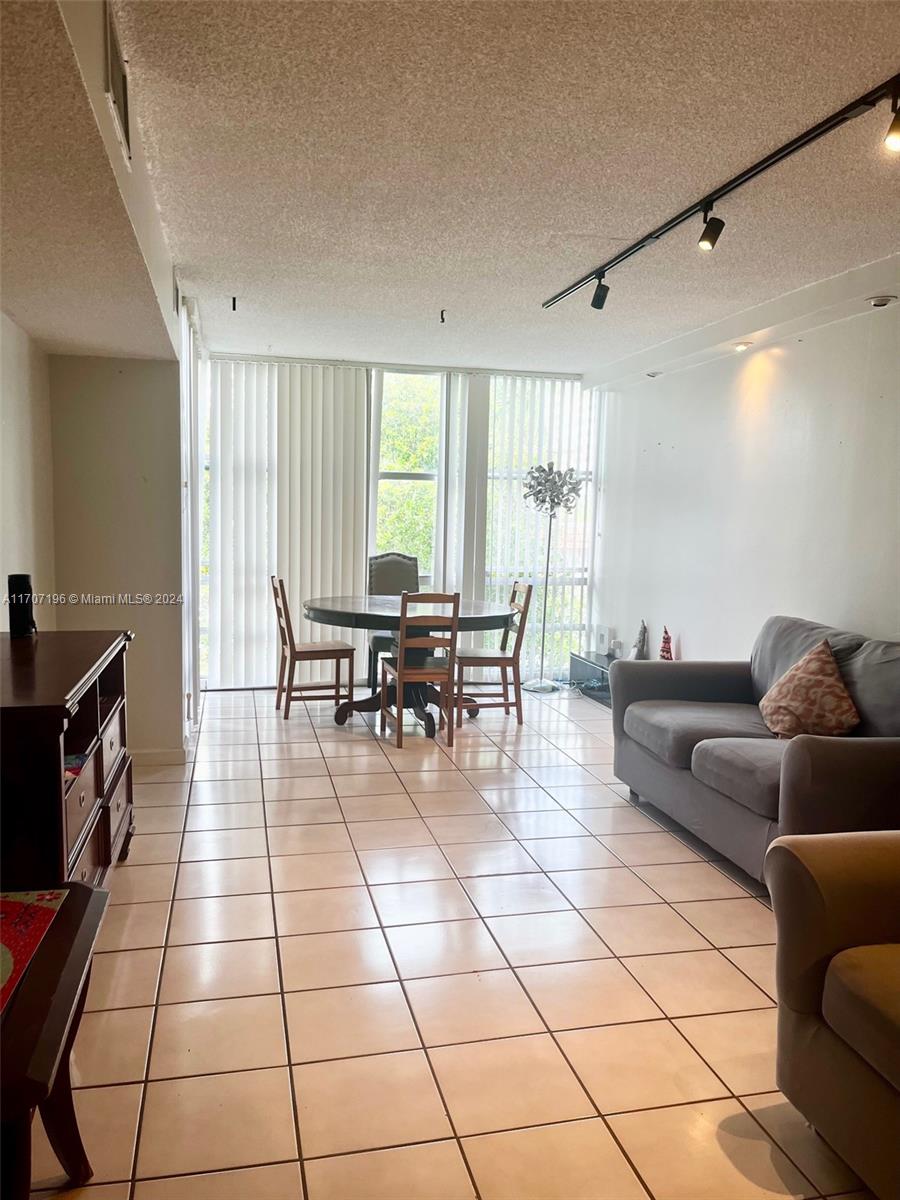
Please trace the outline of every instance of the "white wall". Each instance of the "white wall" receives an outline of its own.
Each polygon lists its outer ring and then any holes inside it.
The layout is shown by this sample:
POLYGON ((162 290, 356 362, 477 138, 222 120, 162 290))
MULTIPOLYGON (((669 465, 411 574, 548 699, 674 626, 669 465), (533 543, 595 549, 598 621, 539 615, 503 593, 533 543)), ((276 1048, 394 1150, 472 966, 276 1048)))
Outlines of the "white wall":
POLYGON ((844 320, 788 341, 641 382, 605 397, 606 433, 602 457, 598 620, 614 628, 626 654, 642 617, 649 624, 651 656, 656 656, 664 622, 683 658, 746 658, 763 619, 775 612, 801 616, 889 639, 900 634, 900 304, 844 320))
MULTIPOLYGON (((75 594, 177 593, 181 591, 179 368, 176 362, 106 358, 50 356, 50 385, 55 484, 57 590, 75 594)), ((57 609, 59 629, 131 629, 136 636, 127 654, 129 748, 141 754, 183 755, 181 635, 181 608, 177 605, 130 605, 96 606, 81 604, 57 609)))
MULTIPOLYGON (((31 337, 5 314, 0 314, 0 477, 0 581, 5 595, 7 574, 30 572, 35 592, 54 591, 53 473, 52 466, 48 359, 31 337)), ((36 607, 35 618, 39 629, 53 629, 56 625, 55 612, 51 606, 36 607)), ((4 631, 9 627, 5 613, 2 624, 4 631)))

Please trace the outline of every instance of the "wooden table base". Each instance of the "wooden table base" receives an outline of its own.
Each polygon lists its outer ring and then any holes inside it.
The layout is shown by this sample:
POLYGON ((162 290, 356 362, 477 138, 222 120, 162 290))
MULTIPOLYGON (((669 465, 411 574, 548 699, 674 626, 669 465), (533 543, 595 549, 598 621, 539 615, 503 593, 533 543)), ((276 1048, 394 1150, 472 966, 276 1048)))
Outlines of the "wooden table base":
MULTIPOLYGON (((439 701, 438 691, 430 685, 414 684, 407 683, 404 708, 409 708, 424 725, 426 736, 433 738, 436 733, 436 722, 428 707, 430 703, 437 705, 439 701)), ((380 690, 373 694, 352 702, 344 702, 335 708, 334 719, 336 724, 342 726, 354 712, 367 713, 380 711, 381 700, 380 690)), ((479 710, 476 699, 465 694, 463 698, 467 713, 471 717, 477 716, 479 710)), ((396 685, 390 685, 388 689, 388 703, 392 706, 396 703, 396 685)))

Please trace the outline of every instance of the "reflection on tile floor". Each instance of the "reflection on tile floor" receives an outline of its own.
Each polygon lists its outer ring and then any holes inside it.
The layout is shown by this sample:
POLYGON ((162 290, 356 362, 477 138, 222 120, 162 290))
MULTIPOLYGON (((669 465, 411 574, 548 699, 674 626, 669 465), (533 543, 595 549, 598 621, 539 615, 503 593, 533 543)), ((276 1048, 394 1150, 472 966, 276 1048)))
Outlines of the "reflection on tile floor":
MULTIPOLYGON (((272 692, 207 694, 190 764, 135 770, 136 834, 128 862, 116 869, 73 1064, 76 1108, 95 1173, 83 1200, 718 1200, 865 1195, 858 1181, 774 1088, 774 922, 757 885, 647 805, 634 806, 613 773, 611 719, 605 708, 570 694, 527 699, 525 726, 494 710, 464 724, 452 751, 410 726, 401 751, 358 716, 338 728, 327 704, 296 705, 288 723, 275 711, 272 692)), ((33 1186, 44 1197, 60 1181, 60 1169, 36 1120, 33 1186)))

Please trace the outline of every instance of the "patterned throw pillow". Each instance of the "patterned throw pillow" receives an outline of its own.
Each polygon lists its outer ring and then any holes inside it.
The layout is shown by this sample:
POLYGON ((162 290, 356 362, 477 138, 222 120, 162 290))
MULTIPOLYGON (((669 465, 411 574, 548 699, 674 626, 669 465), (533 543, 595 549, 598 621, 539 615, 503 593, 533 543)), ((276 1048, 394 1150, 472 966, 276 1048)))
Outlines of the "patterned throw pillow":
POLYGON ((828 641, 824 640, 779 678, 760 701, 761 714, 768 728, 780 738, 791 738, 801 733, 834 736, 846 733, 860 722, 860 716, 844 683, 828 641))

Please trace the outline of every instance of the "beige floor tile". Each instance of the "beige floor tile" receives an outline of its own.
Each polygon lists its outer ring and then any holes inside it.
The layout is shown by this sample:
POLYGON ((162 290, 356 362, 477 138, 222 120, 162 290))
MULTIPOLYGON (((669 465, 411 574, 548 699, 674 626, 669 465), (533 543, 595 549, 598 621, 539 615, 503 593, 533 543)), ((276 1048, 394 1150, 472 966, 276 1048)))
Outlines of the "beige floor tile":
POLYGON ((706 862, 694 862, 661 865, 635 866, 635 872, 666 900, 673 903, 682 901, 733 898, 746 898, 746 892, 716 868, 706 862))
POLYGON ((609 835, 623 835, 643 833, 660 833, 660 827, 646 815, 629 806, 615 807, 578 810, 578 820, 596 835, 605 837, 609 835))
POLYGON ((377 821, 401 818, 415 818, 419 815, 412 801, 406 793, 371 796, 342 797, 340 804, 345 820, 354 822, 377 821))
POLYGON ((161 948, 147 949, 95 954, 92 961, 90 982, 85 1011, 125 1008, 154 1005, 156 998, 156 993, 162 956, 161 948))
POLYGON ((150 1079, 229 1072, 283 1065, 287 1060, 280 995, 262 995, 162 1005, 158 1010, 149 1073, 150 1079))
POLYGON ((726 1013, 693 1017, 674 1021, 678 1028, 735 1094, 741 1095, 775 1090, 776 1025, 777 1011, 774 1007, 765 1010, 726 1013))
POLYGON ((259 747, 254 743, 236 745, 206 746, 198 750, 193 751, 195 763, 204 763, 238 761, 257 761, 259 757, 259 747))
POLYGON ((414 798, 418 813, 423 817, 464 816, 491 813, 491 809, 477 793, 471 792, 436 792, 417 793, 414 798))
POLYGON ((613 960, 594 960, 520 968, 519 977, 550 1029, 559 1030, 649 1020, 662 1017, 662 1013, 620 963, 613 960))
POLYGON ((451 1129, 424 1053, 420 1050, 296 1066, 294 1072, 301 1137, 305 1156, 315 1157, 444 1138, 451 1135, 451 1129))
POLYGON ((275 939, 204 943, 195 945, 171 946, 167 949, 159 1000, 160 1004, 167 1004, 274 993, 280 991, 275 939))
POLYGON ((179 870, 175 896, 180 899, 270 892, 269 864, 265 858, 247 858, 198 861, 194 863, 182 863, 179 870))
MULTIPOLYGON (((91 1185, 102 1184, 111 1180, 127 1180, 130 1176, 142 1091, 141 1084, 75 1090, 73 1094, 74 1105, 79 1128, 85 1148, 94 1171, 91 1185)), ((32 1129, 32 1180, 34 1189, 64 1186, 66 1181, 62 1169, 49 1145, 39 1114, 35 1113, 32 1129)), ((106 1200, 100 1189, 93 1186, 80 1194, 86 1200, 102 1200, 106 1200)))
POLYGON ((459 881, 447 879, 430 881, 379 885, 372 887, 372 897, 382 922, 386 926, 460 919, 477 916, 459 881))
POLYGON ((547 871, 575 871, 582 872, 589 869, 620 868, 619 860, 597 841, 591 837, 572 837, 552 838, 531 840, 525 839, 522 844, 531 856, 547 871))
POLYGON ((676 904, 675 908, 717 947, 728 947, 765 944, 774 944, 776 935, 774 915, 768 907, 755 899, 699 901, 676 904))
POLYGON ((332 777, 370 775, 385 773, 396 774, 394 768, 388 759, 377 747, 373 747, 374 752, 369 754, 342 756, 332 756, 327 761, 327 768, 332 777))
MULTIPOLYGON (((510 750, 509 755, 520 767, 527 771, 529 767, 568 766, 574 765, 574 758, 555 746, 548 746, 543 748, 515 750, 510 750)), ((583 753, 579 751, 579 758, 583 757, 583 753)), ((603 750, 609 750, 605 746, 603 750)))
POLYGON ((261 763, 261 773, 265 783, 271 780, 323 778, 328 775, 328 767, 323 758, 281 758, 283 759, 266 760, 261 763))
POLYGON ((420 817, 401 819, 359 822, 348 825, 350 837, 358 850, 398 848, 413 846, 434 845, 434 839, 425 823, 420 817))
POLYGON ((265 778, 263 786, 265 801, 278 801, 335 797, 335 790, 329 775, 318 775, 313 777, 277 778, 265 778))
POLYGON ((341 987, 349 985, 391 981, 397 977, 383 933, 378 929, 363 929, 284 937, 279 940, 285 991, 341 987))
POLYGON ((266 834, 264 828, 249 828, 186 832, 183 836, 183 842, 181 856, 183 862, 223 859, 262 857, 267 855, 266 834))
POLYGON ((293 742, 279 745, 260 745, 259 757, 263 761, 280 761, 288 759, 306 759, 319 760, 323 758, 322 751, 316 742, 293 742))
POLYGON ((133 799, 135 807, 176 806, 187 805, 190 788, 190 784, 186 782, 160 783, 142 783, 135 780, 133 787, 133 799))
POLYGON ((498 813, 513 812, 523 812, 547 810, 556 811, 561 807, 543 789, 536 787, 527 788, 513 788, 487 789, 481 792, 481 796, 490 809, 498 813))
POLYGON ((571 810, 617 807, 627 806, 628 802, 605 784, 595 780, 590 783, 578 786, 549 786, 546 790, 564 809, 571 810))
POLYGON ((502 841, 443 845, 443 853, 459 876, 464 877, 524 872, 534 872, 536 862, 513 839, 502 841))
POLYGON ((463 1145, 483 1200, 646 1200, 646 1193, 602 1121, 596 1118, 467 1138, 463 1145))
POLYGON ((430 1051, 430 1057, 457 1131, 463 1135, 541 1124, 593 1115, 594 1111, 585 1093, 549 1035, 545 1034, 442 1047, 430 1051))
POLYGON ((153 902, 149 903, 119 904, 107 908, 95 947, 96 952, 133 949, 160 946, 164 944, 170 906, 168 902, 153 902))
POLYGON ((377 927, 378 921, 365 887, 347 887, 300 891, 280 892, 275 894, 275 905, 279 936, 377 927))
POLYGON ((399 777, 403 786, 409 793, 415 795, 432 792, 446 793, 453 792, 471 792, 475 790, 472 785, 462 773, 454 769, 438 771, 427 770, 399 771, 399 777))
POLYGON ((427 819, 427 825, 439 845, 450 845, 458 843, 473 843, 512 840, 512 835, 503 823, 492 813, 432 817, 427 819))
POLYGON ((770 1200, 774 1198, 815 1196, 814 1190, 736 1100, 720 1100, 618 1115, 609 1119, 612 1128, 657 1200, 770 1200))
POLYGON ((774 1000, 777 1000, 775 964, 775 946, 763 945, 741 948, 729 948, 722 951, 725 955, 774 1000))
POLYGON ((260 780, 260 763, 254 759, 243 759, 241 760, 203 761, 196 763, 193 778, 194 782, 215 782, 245 780, 260 780))
POLYGON ((270 855, 274 858, 283 855, 313 854, 344 852, 352 852, 352 845, 345 824, 325 824, 294 825, 269 828, 267 832, 270 855))
MULTIPOLYGON (((134 1200, 302 1200, 302 1187, 299 1163, 281 1163, 275 1165, 221 1172, 137 1182, 134 1200)), ((86 1196, 85 1200, 93 1200, 93 1196, 86 1196)))
POLYGON ((207 1171, 296 1159, 297 1151, 287 1067, 152 1082, 147 1086, 137 1173, 139 1177, 207 1171))
POLYGON ((610 957, 610 952, 599 937, 577 912, 567 911, 487 918, 486 922, 512 965, 519 966, 610 957))
POLYGON ((393 927, 387 930, 386 934, 402 977, 406 979, 478 971, 486 971, 505 967, 506 963, 489 932, 480 920, 455 920, 435 923, 393 927))
POLYGON ((372 753, 372 745, 378 745, 367 731, 366 735, 330 740, 322 740, 319 744, 319 750, 328 758, 355 755, 368 755, 372 753))
POLYGON ((72 1188, 66 1188, 62 1191, 31 1191, 29 1200, 129 1200, 130 1194, 130 1183, 123 1182, 72 1188))
POLYGON ((432 1046, 516 1036, 544 1032, 544 1024, 511 970, 493 970, 479 973, 458 974, 407 981, 406 985, 408 997, 425 1044, 432 1046))
POLYGON ((190 781, 193 769, 193 765, 189 763, 178 765, 161 765, 147 764, 143 765, 135 763, 133 767, 133 779, 135 784, 166 783, 181 783, 190 781))
POLYGON ((668 1021, 651 1020, 575 1030, 558 1034, 560 1045, 600 1110, 604 1114, 727 1096, 728 1091, 714 1073, 668 1021))
POLYGON ((133 837, 130 845, 128 861, 131 865, 136 866, 158 863, 173 863, 178 861, 182 835, 178 833, 163 833, 159 834, 139 834, 133 837))
POLYGON ((146 1007, 93 1012, 87 1012, 83 1015, 75 1041, 71 1058, 71 1075, 73 1088, 90 1087, 112 1084, 139 1082, 143 1079, 148 1049, 153 1013, 153 1007, 146 1007))
POLYGON ((632 957, 627 958, 626 965, 668 1016, 683 1016, 736 1011, 773 1006, 771 1000, 716 950, 700 951, 632 957))
POLYGON ((453 878, 454 873, 442 851, 436 846, 416 847, 361 851, 359 857, 366 878, 370 884, 398 883, 453 878))
POLYGON ((531 775, 511 764, 506 768, 463 769, 464 776, 476 789, 517 788, 530 788, 535 785, 531 775))
POLYGON ((525 841, 531 839, 547 839, 589 837, 589 832, 576 818, 561 809, 554 811, 539 811, 504 813, 502 817, 504 823, 516 837, 525 841))
POLYGON ((240 780, 209 782, 198 782, 193 784, 190 795, 191 806, 210 804, 243 803, 254 803, 262 800, 262 785, 258 778, 240 780))
POLYGON ((169 938, 170 945, 266 938, 275 936, 271 898, 268 893, 217 897, 208 897, 174 901, 169 938))
POLYGON ((473 1200, 475 1194, 463 1159, 455 1142, 443 1141, 422 1145, 408 1146, 310 1161, 306 1162, 306 1176, 310 1200, 398 1200, 415 1197, 426 1197, 430 1200, 473 1200))
POLYGON ((365 884, 355 854, 351 851, 318 854, 316 853, 272 857, 271 864, 273 886, 275 891, 307 890, 334 887, 344 887, 365 884))
POLYGON ((479 913, 483 916, 492 916, 562 910, 569 909, 571 904, 543 873, 494 875, 466 879, 465 888, 479 913))
POLYGON ((332 989, 291 992, 285 996, 291 1060, 299 1063, 417 1049, 421 1044, 401 987, 396 981, 353 986, 344 986, 332 989))
POLYGON ((266 823, 270 827, 338 823, 343 822, 343 815, 336 797, 328 797, 294 800, 266 801, 265 806, 266 823))
POLYGON ((594 776, 583 767, 577 765, 565 766, 533 767, 529 772, 532 779, 542 787, 550 788, 560 786, 589 785, 595 782, 594 776))
POLYGON ((172 897, 177 867, 177 863, 153 864, 142 866, 134 866, 124 863, 116 866, 108 873, 104 886, 110 893, 110 905, 159 901, 167 901, 172 897))
POLYGON ((134 813, 134 822, 136 834, 150 834, 180 833, 184 826, 186 810, 185 806, 159 806, 153 807, 135 808, 134 813))
POLYGON ((359 775, 341 775, 333 777, 332 781, 335 793, 341 798, 364 797, 405 794, 403 786, 395 772, 391 768, 382 772, 359 775))
POLYGON ((239 804, 211 804, 192 807, 188 818, 187 829, 191 831, 238 829, 261 827, 265 824, 263 806, 262 802, 239 804))
POLYGON ((664 864, 698 861, 699 857, 681 841, 667 831, 643 833, 607 834, 601 835, 599 840, 625 864, 630 866, 664 864))
POLYGON ((709 949, 709 943, 690 925, 667 905, 650 903, 625 907, 585 908, 583 914, 616 955, 623 956, 677 952, 709 949))
POLYGON ((824 1195, 842 1193, 861 1186, 858 1178, 844 1162, 816 1132, 780 1092, 774 1091, 766 1094, 747 1097, 743 1102, 756 1119, 806 1176, 824 1195))

